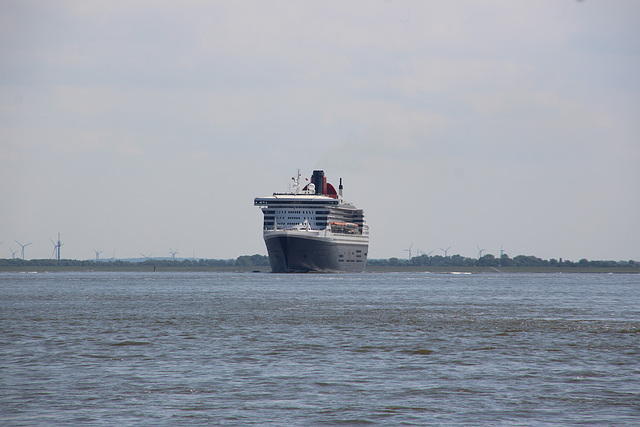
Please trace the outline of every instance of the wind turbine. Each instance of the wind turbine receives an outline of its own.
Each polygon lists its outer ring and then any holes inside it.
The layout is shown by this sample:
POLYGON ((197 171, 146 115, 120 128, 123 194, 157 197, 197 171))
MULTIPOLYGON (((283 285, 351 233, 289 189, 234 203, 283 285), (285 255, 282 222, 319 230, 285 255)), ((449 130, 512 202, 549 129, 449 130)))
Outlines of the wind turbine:
POLYGON ((13 251, 13 250, 11 247, 10 249, 12 253, 12 259, 15 259, 16 252, 17 253, 20 251, 13 251))
POLYGON ((418 253, 422 254, 420 255, 430 256, 430 255, 433 251, 428 252, 430 253, 425 253, 425 252, 419 249, 418 248, 418 253))
POLYGON ((447 257, 447 253, 448 251, 451 247, 450 245, 448 248, 444 249, 440 248, 440 250, 444 252, 444 256, 445 258, 447 257))
POLYGON ((31 242, 27 244, 24 245, 19 242, 16 239, 16 243, 21 246, 22 249, 21 252, 22 259, 24 260, 25 257, 24 252, 25 247, 30 245, 34 242, 31 242))
POLYGON ((151 259, 151 257, 152 253, 151 253, 148 255, 146 255, 142 253, 139 254, 144 257, 147 260, 151 259))
POLYGON ((54 246, 54 249, 52 253, 52 257, 53 257, 59 261, 60 259, 61 254, 60 253, 60 249, 62 245, 60 238, 60 233, 58 233, 58 238, 57 243, 53 241, 54 240, 50 238, 50 240, 54 246))
POLYGON ((404 250, 405 252, 406 250, 409 254, 409 260, 413 259, 412 258, 412 249, 413 243, 412 243, 409 248, 404 250))
POLYGON ((175 250, 175 251, 170 248, 169 251, 171 255, 172 260, 176 260, 175 255, 179 253, 179 250, 175 250))
POLYGON ((96 255, 96 257, 95 261, 98 262, 99 260, 99 255, 103 252, 104 252, 103 250, 99 250, 93 249, 96 255))
POLYGON ((477 245, 478 251, 478 258, 479 260, 482 256, 482 252, 486 251, 486 249, 480 249, 479 245, 477 245))

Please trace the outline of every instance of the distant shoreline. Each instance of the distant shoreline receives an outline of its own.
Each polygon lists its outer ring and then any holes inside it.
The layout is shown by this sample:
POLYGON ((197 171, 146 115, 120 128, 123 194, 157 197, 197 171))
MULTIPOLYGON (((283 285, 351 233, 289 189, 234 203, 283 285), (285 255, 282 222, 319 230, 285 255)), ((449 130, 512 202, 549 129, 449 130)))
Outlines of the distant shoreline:
MULTIPOLYGON (((624 266, 611 268, 603 267, 466 267, 444 266, 387 266, 367 265, 365 273, 406 273, 410 272, 421 273, 469 273, 473 274, 490 273, 496 274, 525 273, 543 273, 550 274, 575 273, 640 274, 640 267, 634 267, 624 266)), ((90 266, 57 266, 53 265, 41 266, 0 266, 0 273, 40 273, 75 272, 154 272, 153 265, 145 264, 115 265, 108 263, 101 263, 100 265, 90 266)), ((177 266, 159 265, 155 267, 155 272, 206 272, 271 273, 270 266, 177 266)))
MULTIPOLYGON (((627 261, 603 261, 582 259, 577 262, 560 259, 545 260, 532 256, 518 255, 512 259, 504 253, 499 259, 490 254, 477 259, 467 258, 457 255, 448 257, 423 255, 409 259, 369 259, 366 263, 366 272, 375 273, 414 272, 449 273, 616 273, 636 274, 640 272, 640 262, 631 260, 627 261)), ((234 259, 181 259, 151 258, 142 260, 132 259, 99 260, 55 259, 35 259, 31 260, 13 259, 0 259, 0 272, 78 272, 85 271, 108 272, 151 272, 155 271, 176 272, 250 272, 265 273, 271 270, 268 256, 257 254, 240 256, 234 259)))
POLYGON ((367 266, 366 271, 369 272, 420 272, 443 273, 546 273, 609 273, 640 274, 640 267, 540 267, 466 267, 444 266, 367 266))

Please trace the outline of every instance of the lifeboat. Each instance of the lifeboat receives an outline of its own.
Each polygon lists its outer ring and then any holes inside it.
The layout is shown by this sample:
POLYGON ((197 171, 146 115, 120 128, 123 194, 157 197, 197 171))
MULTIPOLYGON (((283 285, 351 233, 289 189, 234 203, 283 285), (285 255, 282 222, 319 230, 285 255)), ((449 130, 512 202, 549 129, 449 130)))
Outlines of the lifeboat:
POLYGON ((338 222, 331 222, 330 224, 332 233, 354 234, 358 233, 358 225, 354 223, 338 222))

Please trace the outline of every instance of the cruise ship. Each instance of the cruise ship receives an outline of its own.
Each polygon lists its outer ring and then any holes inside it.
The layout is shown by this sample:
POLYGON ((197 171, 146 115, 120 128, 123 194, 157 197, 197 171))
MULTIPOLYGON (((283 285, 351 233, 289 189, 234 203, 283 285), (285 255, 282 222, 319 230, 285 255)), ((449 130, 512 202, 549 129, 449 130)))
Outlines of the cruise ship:
POLYGON ((277 273, 284 272, 362 272, 365 268, 368 251, 369 229, 365 222, 364 211, 343 200, 343 187, 341 178, 337 193, 334 186, 328 183, 323 170, 314 170, 310 182, 301 182, 299 173, 293 179, 292 191, 285 193, 275 193, 271 196, 254 198, 254 205, 260 207, 264 215, 263 234, 272 271, 277 273))

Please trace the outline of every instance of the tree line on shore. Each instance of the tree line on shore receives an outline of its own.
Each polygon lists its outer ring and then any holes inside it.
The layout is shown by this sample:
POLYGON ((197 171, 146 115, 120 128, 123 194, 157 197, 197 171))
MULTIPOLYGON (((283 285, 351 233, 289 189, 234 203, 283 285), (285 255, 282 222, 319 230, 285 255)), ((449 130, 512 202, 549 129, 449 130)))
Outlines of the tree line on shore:
POLYGON ((44 267, 49 266, 72 267, 92 267, 101 266, 126 267, 142 265, 146 266, 169 267, 213 267, 254 266, 269 266, 268 256, 257 255, 244 255, 234 259, 186 259, 182 260, 164 259, 146 259, 142 261, 117 260, 87 260, 65 259, 58 260, 52 259, 35 259, 31 260, 13 259, 0 259, 0 267, 18 267, 23 266, 44 267))
MULTIPOLYGON (((488 254, 478 258, 464 257, 460 255, 446 256, 429 256, 425 254, 407 259, 392 258, 386 259, 367 259, 367 264, 374 266, 404 267, 408 266, 415 267, 546 267, 556 268, 567 267, 589 267, 606 268, 627 267, 640 268, 640 262, 632 260, 624 261, 598 261, 583 259, 576 262, 562 259, 551 259, 547 260, 532 256, 519 255, 513 258, 505 254, 499 257, 488 254)), ((94 267, 107 265, 115 267, 147 266, 188 268, 193 267, 209 268, 222 267, 256 267, 269 266, 268 256, 256 254, 254 255, 244 255, 234 259, 186 259, 182 260, 162 259, 147 259, 143 261, 111 260, 98 261, 92 260, 56 259, 37 259, 33 260, 11 259, 0 259, 0 267, 19 267, 23 266, 42 267, 50 266, 69 267, 94 267)))
POLYGON ((533 256, 519 255, 511 259, 506 253, 497 258, 491 254, 487 254, 479 258, 474 258, 464 257, 460 255, 446 256, 435 255, 435 256, 423 255, 425 254, 407 259, 400 259, 396 258, 382 259, 372 259, 367 261, 367 264, 382 266, 414 266, 437 267, 552 267, 584 267, 612 268, 619 267, 640 267, 640 262, 632 260, 625 261, 601 260, 592 260, 582 259, 576 262, 562 259, 563 258, 546 260, 533 256))

